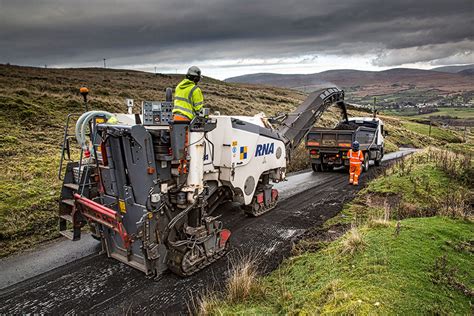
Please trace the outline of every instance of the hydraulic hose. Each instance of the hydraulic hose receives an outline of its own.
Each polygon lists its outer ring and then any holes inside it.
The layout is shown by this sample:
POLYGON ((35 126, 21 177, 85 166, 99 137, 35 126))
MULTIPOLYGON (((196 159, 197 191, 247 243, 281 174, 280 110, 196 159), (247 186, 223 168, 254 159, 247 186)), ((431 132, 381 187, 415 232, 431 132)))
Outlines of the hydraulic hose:
POLYGON ((76 123, 75 129, 75 133, 76 139, 81 148, 85 149, 87 148, 86 141, 86 129, 89 125, 90 120, 95 116, 100 115, 104 115, 108 119, 114 115, 109 112, 105 111, 89 111, 81 115, 81 116, 76 123))

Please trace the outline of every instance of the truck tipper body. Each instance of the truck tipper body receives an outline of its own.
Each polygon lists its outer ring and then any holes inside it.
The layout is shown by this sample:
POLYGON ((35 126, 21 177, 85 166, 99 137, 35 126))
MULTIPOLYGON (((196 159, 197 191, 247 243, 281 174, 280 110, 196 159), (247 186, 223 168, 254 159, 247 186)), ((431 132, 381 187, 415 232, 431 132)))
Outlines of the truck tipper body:
POLYGON ((347 157, 347 153, 354 141, 358 141, 364 156, 363 170, 366 171, 369 167, 369 161, 373 160, 377 166, 379 165, 384 154, 384 137, 383 122, 379 118, 365 117, 355 117, 338 124, 335 129, 319 128, 313 128, 308 134, 306 140, 306 144, 309 154, 313 171, 318 172, 331 170, 335 167, 344 166, 349 167, 349 161, 347 157))

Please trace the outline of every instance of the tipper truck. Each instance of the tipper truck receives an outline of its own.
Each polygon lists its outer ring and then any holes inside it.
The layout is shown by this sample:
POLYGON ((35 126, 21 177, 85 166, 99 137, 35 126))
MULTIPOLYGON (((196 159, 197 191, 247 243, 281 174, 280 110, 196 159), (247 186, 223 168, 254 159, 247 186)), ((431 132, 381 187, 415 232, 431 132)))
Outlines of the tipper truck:
POLYGON ((358 141, 364 156, 363 170, 367 171, 369 167, 369 161, 373 160, 376 166, 380 164, 384 153, 384 126, 383 121, 378 118, 366 117, 354 117, 341 122, 337 125, 335 129, 317 128, 313 128, 308 134, 306 140, 306 146, 309 152, 312 168, 314 172, 330 171, 335 167, 344 166, 349 168, 349 160, 347 157, 347 153, 354 141, 358 141))

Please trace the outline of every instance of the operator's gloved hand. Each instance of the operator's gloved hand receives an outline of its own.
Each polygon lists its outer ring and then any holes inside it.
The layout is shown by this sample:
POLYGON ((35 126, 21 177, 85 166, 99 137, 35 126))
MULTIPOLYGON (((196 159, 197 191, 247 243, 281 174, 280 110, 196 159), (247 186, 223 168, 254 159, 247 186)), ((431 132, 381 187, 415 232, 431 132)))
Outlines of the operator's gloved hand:
POLYGON ((206 118, 210 117, 209 116, 210 111, 209 108, 203 108, 196 114, 199 116, 206 118))

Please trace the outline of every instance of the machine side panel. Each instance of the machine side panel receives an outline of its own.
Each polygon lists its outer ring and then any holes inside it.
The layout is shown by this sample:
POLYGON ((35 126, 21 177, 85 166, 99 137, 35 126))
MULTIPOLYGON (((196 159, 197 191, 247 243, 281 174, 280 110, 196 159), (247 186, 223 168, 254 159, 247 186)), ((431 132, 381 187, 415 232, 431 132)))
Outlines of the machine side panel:
POLYGON ((227 117, 219 121, 218 127, 210 133, 213 140, 215 135, 224 135, 221 160, 214 162, 215 167, 220 167, 220 172, 219 179, 224 182, 228 183, 236 190, 237 196, 236 198, 246 204, 249 204, 253 197, 257 184, 262 173, 278 169, 285 170, 286 166, 286 155, 285 146, 282 140, 278 138, 277 134, 267 129, 262 128, 257 125, 232 118, 227 117), (227 120, 229 124, 220 124, 221 122, 227 120), (225 130, 226 126, 231 127, 229 130, 225 130), (236 125, 238 128, 231 128, 236 125), (218 129, 222 126, 223 130, 218 129))
MULTIPOLYGON (((159 187, 153 183, 157 176, 151 135, 140 125, 135 125, 129 128, 109 126, 106 131, 111 134, 107 139, 107 152, 110 157, 108 170, 113 176, 103 177, 104 187, 113 187, 109 180, 114 177, 116 190, 108 190, 108 194, 103 196, 104 202, 121 214, 123 225, 130 236, 139 236, 147 217, 147 202, 150 192, 159 193, 159 187), (109 194, 117 192, 115 196, 109 194), (114 168, 110 169, 111 162, 114 168)), ((131 265, 147 273, 153 268, 145 258, 143 251, 143 244, 141 239, 132 239, 130 247, 126 248, 121 237, 111 229, 104 228, 107 251, 109 256, 131 265)))
MULTIPOLYGON (((283 173, 282 176, 283 178, 286 166, 286 153, 283 141, 260 135, 257 135, 255 144, 248 146, 248 150, 247 163, 243 164, 236 164, 234 174, 231 179, 232 186, 238 188, 243 188, 244 204, 249 204, 251 201, 255 192, 257 182, 258 182, 261 175, 265 172, 278 169, 283 173)), ((243 131, 243 133, 236 133, 241 143, 245 144, 246 135, 241 134, 250 134, 243 131)), ((239 159, 243 157, 240 155, 239 159)))
POLYGON ((133 193, 136 203, 143 205, 146 205, 150 189, 153 185, 153 180, 156 179, 156 168, 152 145, 152 140, 150 135, 142 125, 134 125, 131 129, 131 138, 123 138, 124 155, 126 160, 126 165, 130 182, 130 187, 133 188, 133 193))

